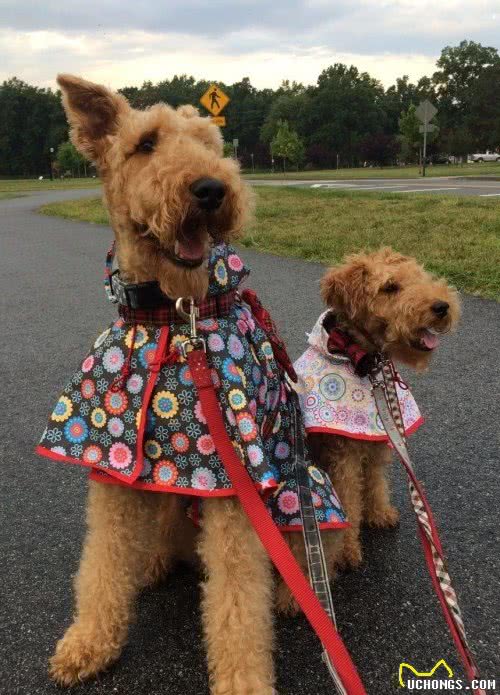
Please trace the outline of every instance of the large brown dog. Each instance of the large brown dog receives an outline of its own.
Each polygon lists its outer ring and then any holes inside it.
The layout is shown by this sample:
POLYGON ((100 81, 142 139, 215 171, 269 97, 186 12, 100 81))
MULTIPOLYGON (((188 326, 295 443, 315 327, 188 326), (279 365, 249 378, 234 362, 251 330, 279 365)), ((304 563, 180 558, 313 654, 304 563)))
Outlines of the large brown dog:
MULTIPOLYGON (((329 269, 321 281, 322 297, 335 318, 335 325, 368 353, 380 352, 419 371, 426 370, 439 343, 438 335, 449 331, 456 326, 460 313, 458 294, 442 280, 435 278, 412 258, 404 256, 387 248, 372 253, 352 255, 342 265, 329 269)), ((362 558, 359 530, 363 521, 374 527, 387 528, 397 524, 399 517, 397 509, 391 505, 387 475, 392 454, 386 443, 315 432, 308 436, 313 457, 328 473, 346 510, 351 526, 346 532, 341 563, 353 567, 359 566, 362 558)))
MULTIPOLYGON (((80 152, 97 163, 103 181, 105 199, 116 238, 121 274, 129 283, 156 280, 171 299, 181 296, 202 299, 207 293, 208 275, 203 260, 212 237, 222 242, 233 238, 243 228, 251 199, 234 160, 223 158, 221 132, 190 105, 176 110, 161 104, 144 111, 133 110, 124 97, 98 85, 65 74, 57 78, 64 94, 64 104, 72 129, 72 140, 80 152)), ((74 622, 58 645, 50 664, 50 674, 59 684, 72 685, 95 674, 117 659, 125 641, 136 594, 140 588, 165 570, 174 558, 185 554, 193 545, 179 494, 157 494, 91 482, 88 507, 88 531, 76 583, 77 604, 74 622)), ((272 577, 269 559, 235 499, 210 499, 204 502, 204 520, 198 551, 208 575, 204 587, 203 618, 213 693, 221 694, 250 693, 269 695, 273 690, 272 639, 272 577)))
MULTIPOLYGON (((176 558, 191 556, 195 546, 205 572, 202 609, 212 694, 219 695, 271 695, 274 685, 272 617, 273 578, 269 559, 235 497, 215 450, 199 401, 174 340, 185 340, 190 327, 176 328, 176 318, 154 317, 143 307, 146 318, 121 318, 99 337, 57 404, 38 450, 43 456, 92 466, 87 513, 88 529, 76 583, 76 616, 50 660, 50 674, 61 685, 71 685, 96 674, 118 658, 126 638, 136 595, 141 587, 162 576, 176 558), (196 539, 185 513, 186 496, 204 495, 200 536, 196 539), (159 431, 156 439, 142 442, 144 431, 159 431), (54 426, 62 446, 52 447, 54 426), (183 378, 183 391, 174 391, 183 378), (195 467, 188 477, 185 466, 195 467)), ((222 138, 218 129, 188 105, 175 110, 161 103, 145 111, 133 110, 123 96, 73 76, 59 76, 74 145, 98 165, 114 233, 121 277, 129 289, 159 284, 163 292, 159 314, 175 311, 175 299, 191 297, 215 310, 197 324, 205 332, 207 349, 225 420, 236 450, 262 490, 267 492, 266 505, 274 505, 285 531, 300 531, 292 461, 291 418, 293 405, 271 343, 274 334, 261 327, 236 290, 247 271, 235 252, 225 244, 243 228, 252 201, 234 160, 223 158, 222 138)), ((332 557, 346 522, 327 479, 317 471, 318 500, 327 508, 325 542, 332 557)), ((300 532, 292 534, 291 544, 304 569, 306 565, 300 532)), ((131 306, 121 301, 120 311, 131 306)))

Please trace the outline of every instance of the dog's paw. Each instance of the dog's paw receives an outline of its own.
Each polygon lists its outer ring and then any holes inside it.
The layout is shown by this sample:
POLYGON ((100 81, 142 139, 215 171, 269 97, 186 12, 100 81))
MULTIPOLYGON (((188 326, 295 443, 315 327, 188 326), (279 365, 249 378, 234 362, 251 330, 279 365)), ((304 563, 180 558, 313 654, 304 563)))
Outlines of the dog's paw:
POLYGON ((300 611, 300 609, 290 590, 283 580, 280 579, 277 588, 275 606, 279 614, 290 616, 296 616, 300 611))
POLYGON ((84 639, 77 626, 71 626, 65 635, 57 644, 55 653, 49 661, 49 675, 59 685, 69 687, 92 677, 109 666, 118 656, 117 650, 101 644, 91 639, 88 633, 84 639))
POLYGON ((375 512, 371 512, 366 515, 366 523, 372 527, 381 528, 392 528, 398 525, 399 521, 399 512, 394 506, 388 506, 383 509, 375 512))

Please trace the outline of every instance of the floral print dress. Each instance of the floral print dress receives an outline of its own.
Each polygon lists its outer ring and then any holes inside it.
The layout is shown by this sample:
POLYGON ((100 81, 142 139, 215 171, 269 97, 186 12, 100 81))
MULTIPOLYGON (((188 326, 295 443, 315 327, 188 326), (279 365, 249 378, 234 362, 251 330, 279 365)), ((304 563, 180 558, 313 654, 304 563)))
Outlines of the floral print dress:
MULTIPOLYGON (((188 366, 178 347, 189 335, 188 324, 129 323, 118 317, 95 341, 56 403, 37 450, 39 454, 59 461, 75 463, 88 467, 93 480, 163 493, 174 493, 196 497, 236 495, 215 447, 188 366)), ((198 334, 206 339, 208 359, 227 431, 237 452, 256 486, 265 497, 268 509, 276 524, 284 531, 301 530, 301 523, 294 468, 294 445, 291 426, 293 407, 283 370, 275 359, 272 345, 265 331, 256 322, 248 305, 236 298, 226 315, 197 321, 198 334)), ((209 298, 238 288, 249 273, 232 247, 222 244, 213 248, 209 264, 209 298)), ((317 518, 321 528, 341 528, 347 523, 339 501, 326 474, 310 464, 308 468, 317 518)))

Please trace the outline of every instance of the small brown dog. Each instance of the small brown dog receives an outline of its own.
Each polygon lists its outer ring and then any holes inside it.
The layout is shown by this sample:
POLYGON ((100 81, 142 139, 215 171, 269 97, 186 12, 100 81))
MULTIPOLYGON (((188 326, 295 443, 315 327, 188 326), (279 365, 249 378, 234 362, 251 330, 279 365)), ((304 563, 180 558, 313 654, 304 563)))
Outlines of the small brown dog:
MULTIPOLYGON (((348 257, 344 263, 327 271, 321 282, 321 294, 330 311, 321 317, 309 338, 310 347, 295 364, 299 379, 299 392, 312 456, 318 465, 328 472, 344 506, 351 526, 345 534, 341 564, 356 567, 362 559, 359 531, 362 522, 381 529, 397 525, 399 517, 397 509, 391 505, 387 474, 391 456, 386 433, 378 417, 368 378, 357 377, 348 358, 332 356, 328 340, 329 331, 334 328, 367 353, 381 353, 393 360, 401 362, 419 371, 426 369, 439 342, 438 334, 450 331, 457 323, 460 313, 458 294, 442 280, 435 278, 414 260, 386 248, 368 254, 362 253, 348 257)), ((407 435, 423 422, 409 390, 397 387, 407 435)))

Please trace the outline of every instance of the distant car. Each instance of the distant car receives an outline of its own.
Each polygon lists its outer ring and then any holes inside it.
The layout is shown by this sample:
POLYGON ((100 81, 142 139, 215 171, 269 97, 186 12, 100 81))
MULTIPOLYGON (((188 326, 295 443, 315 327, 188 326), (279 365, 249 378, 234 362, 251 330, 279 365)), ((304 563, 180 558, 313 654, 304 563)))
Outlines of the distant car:
POLYGON ((489 162, 493 161, 500 162, 500 153, 496 152, 492 152, 487 151, 487 152, 482 154, 480 153, 473 154, 469 156, 469 162, 489 162))
POLYGON ((444 165, 452 163, 451 160, 453 158, 448 155, 442 154, 436 154, 438 155, 433 155, 427 158, 427 160, 429 164, 440 165, 444 165))

